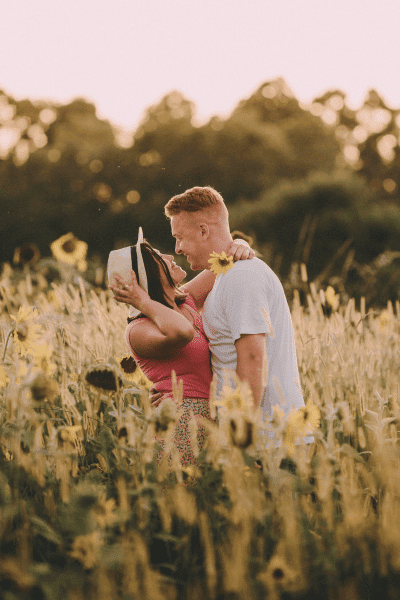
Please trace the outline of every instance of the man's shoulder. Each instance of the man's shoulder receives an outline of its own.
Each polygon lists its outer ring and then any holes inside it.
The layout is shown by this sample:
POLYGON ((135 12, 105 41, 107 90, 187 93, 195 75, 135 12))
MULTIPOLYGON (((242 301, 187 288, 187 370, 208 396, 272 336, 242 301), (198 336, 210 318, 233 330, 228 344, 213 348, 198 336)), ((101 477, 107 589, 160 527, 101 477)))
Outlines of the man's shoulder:
POLYGON ((239 279, 245 281, 258 280, 266 278, 275 278, 277 277, 270 267, 263 261, 256 257, 250 260, 242 260, 235 262, 233 267, 222 276, 222 279, 228 284, 239 279))

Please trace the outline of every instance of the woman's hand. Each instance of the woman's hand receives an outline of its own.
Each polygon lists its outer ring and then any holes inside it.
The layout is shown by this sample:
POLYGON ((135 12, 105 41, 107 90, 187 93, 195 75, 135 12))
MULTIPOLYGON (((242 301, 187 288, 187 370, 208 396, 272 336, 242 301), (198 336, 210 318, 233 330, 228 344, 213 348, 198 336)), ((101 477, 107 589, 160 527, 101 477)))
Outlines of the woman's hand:
POLYGON ((113 298, 119 302, 123 302, 132 306, 141 311, 150 298, 147 292, 139 286, 134 270, 131 271, 132 281, 130 285, 125 282, 122 278, 116 275, 115 278, 117 280, 121 287, 110 285, 109 286, 114 295, 113 298))
POLYGON ((164 398, 171 397, 171 396, 167 394, 163 394, 162 392, 157 392, 157 390, 153 387, 149 389, 149 400, 152 407, 154 408, 158 407, 164 398))
POLYGON ((255 253, 254 251, 245 240, 241 239, 235 239, 230 246, 226 252, 227 256, 232 255, 234 261, 251 259, 255 257, 255 253))

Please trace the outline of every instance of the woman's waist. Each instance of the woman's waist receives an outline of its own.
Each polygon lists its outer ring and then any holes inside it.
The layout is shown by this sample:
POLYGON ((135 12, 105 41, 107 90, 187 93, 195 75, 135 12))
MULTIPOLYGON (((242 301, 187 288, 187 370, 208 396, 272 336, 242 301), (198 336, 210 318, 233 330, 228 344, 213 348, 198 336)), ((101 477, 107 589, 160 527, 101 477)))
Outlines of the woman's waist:
MULTIPOLYGON (((181 375, 177 374, 176 377, 179 387, 179 382, 182 381, 182 385, 184 396, 189 397, 208 397, 209 395, 212 377, 203 377, 192 375, 181 375)), ((168 377, 150 379, 153 383, 153 387, 155 388, 160 392, 173 392, 172 375, 168 377)))

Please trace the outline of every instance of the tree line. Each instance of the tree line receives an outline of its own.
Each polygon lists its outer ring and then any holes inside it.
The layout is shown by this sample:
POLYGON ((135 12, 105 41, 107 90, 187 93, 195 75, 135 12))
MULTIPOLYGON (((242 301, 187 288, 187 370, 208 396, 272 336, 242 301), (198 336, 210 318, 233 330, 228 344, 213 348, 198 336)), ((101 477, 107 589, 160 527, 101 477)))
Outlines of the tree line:
POLYGON ((148 240, 161 250, 173 251, 169 224, 163 213, 163 206, 171 196, 195 185, 211 185, 222 193, 230 212, 232 229, 238 229, 253 237, 257 249, 282 278, 297 285, 300 280, 300 264, 305 263, 310 279, 343 286, 345 278, 352 294, 370 295, 370 300, 396 299, 399 285, 397 255, 400 250, 400 110, 389 108, 376 91, 371 90, 358 110, 349 108, 343 91, 331 90, 305 107, 296 99, 282 79, 264 82, 250 97, 240 101, 228 118, 213 117, 203 126, 194 125, 195 105, 176 90, 149 108, 129 141, 123 141, 110 123, 96 117, 96 107, 85 99, 77 99, 66 105, 16 100, 0 91, 0 262, 12 261, 15 248, 34 242, 44 256, 49 255, 50 242, 70 231, 89 245, 89 258, 105 261, 111 249, 135 242, 138 226, 142 226, 148 240), (382 291, 381 276, 386 281, 382 291))

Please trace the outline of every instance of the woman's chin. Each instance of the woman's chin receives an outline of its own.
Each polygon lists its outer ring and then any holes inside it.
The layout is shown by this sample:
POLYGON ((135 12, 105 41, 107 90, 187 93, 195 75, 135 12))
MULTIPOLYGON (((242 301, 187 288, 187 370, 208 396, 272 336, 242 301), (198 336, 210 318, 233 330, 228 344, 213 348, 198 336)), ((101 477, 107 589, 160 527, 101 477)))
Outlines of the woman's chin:
POLYGON ((178 273, 174 274, 174 278, 173 276, 174 281, 177 285, 183 281, 186 277, 187 273, 184 271, 182 269, 180 273, 178 273))

